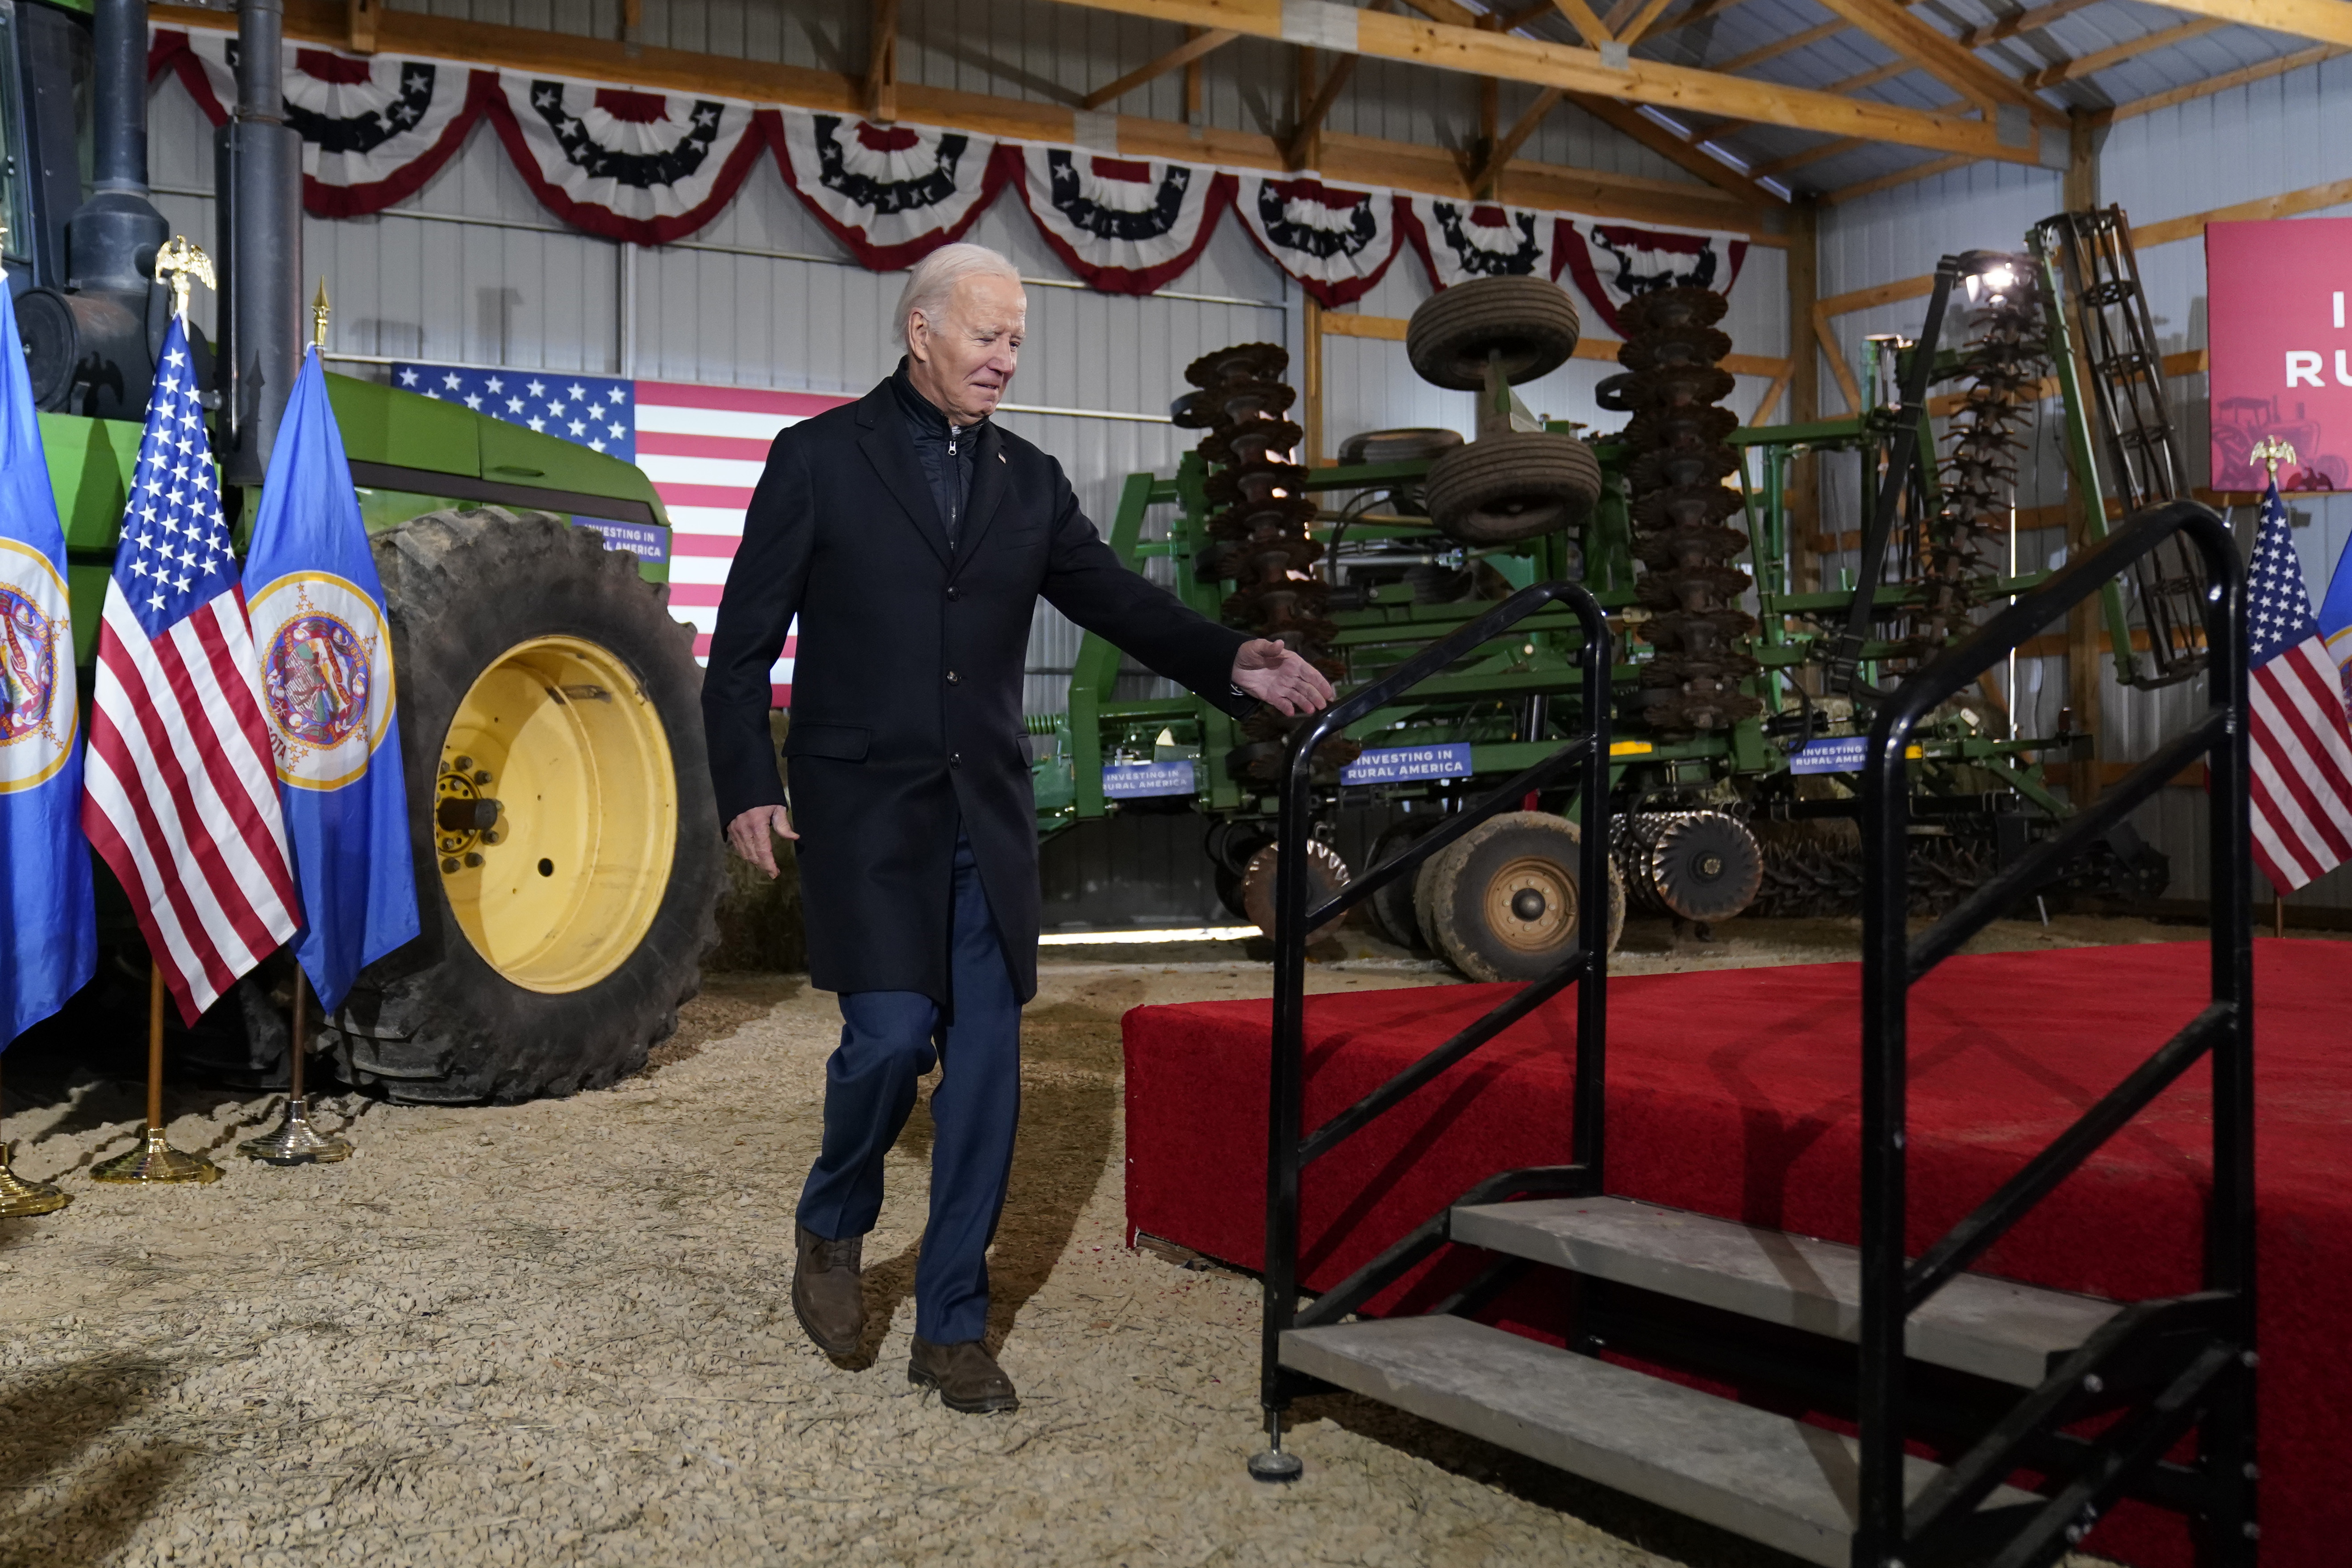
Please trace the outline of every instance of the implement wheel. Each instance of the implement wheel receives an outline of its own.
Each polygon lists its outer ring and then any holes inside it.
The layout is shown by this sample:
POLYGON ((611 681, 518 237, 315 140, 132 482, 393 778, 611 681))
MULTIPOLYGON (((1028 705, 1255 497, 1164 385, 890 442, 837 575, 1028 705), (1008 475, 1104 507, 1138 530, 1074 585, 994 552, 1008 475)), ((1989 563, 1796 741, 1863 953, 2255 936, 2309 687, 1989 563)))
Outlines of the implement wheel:
POLYGON ((367 970, 333 1019, 334 1048, 352 1080, 408 1101, 512 1101, 604 1085, 642 1067, 650 1047, 675 1029, 677 1005, 698 990, 700 960, 713 946, 722 847, 708 779, 690 629, 669 617, 663 590, 641 579, 633 556, 605 550, 597 534, 542 514, 488 508, 430 513, 375 539, 396 659, 422 935, 367 970))
MULTIPOLYGON (((1575 824, 1544 812, 1515 812, 1491 818, 1425 864, 1415 889, 1423 927, 1432 946, 1467 977, 1486 982, 1528 982, 1549 973, 1575 944, 1580 894, 1578 873, 1580 836, 1575 824)), ((1610 866, 1607 948, 1613 952, 1622 934, 1625 912, 1625 888, 1613 863, 1610 866)))
POLYGON ((1435 385, 1454 390, 1480 391, 1489 353, 1499 354, 1506 380, 1514 386, 1549 374, 1572 357, 1580 334, 1580 321, 1575 303, 1558 284, 1534 277, 1495 277, 1461 283, 1423 300, 1408 322, 1407 348, 1410 363, 1422 378, 1435 385))
POLYGON ((1444 454, 1432 463, 1423 487, 1431 518, 1441 531, 1462 542, 1479 545, 1516 542, 1579 524, 1589 516, 1601 493, 1602 479, 1597 458, 1584 443, 1564 433, 1512 431, 1494 434, 1444 454))

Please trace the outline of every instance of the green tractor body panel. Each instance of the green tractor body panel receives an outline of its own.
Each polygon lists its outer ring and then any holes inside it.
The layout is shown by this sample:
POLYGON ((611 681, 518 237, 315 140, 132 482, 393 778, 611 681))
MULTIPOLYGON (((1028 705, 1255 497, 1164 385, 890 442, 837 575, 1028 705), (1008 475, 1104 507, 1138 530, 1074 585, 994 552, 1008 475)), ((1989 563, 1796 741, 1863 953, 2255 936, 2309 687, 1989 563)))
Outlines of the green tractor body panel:
MULTIPOLYGON (((649 581, 667 582, 669 531, 666 511, 649 479, 631 463, 446 402, 330 373, 327 384, 367 528, 379 532, 435 510, 488 504, 541 510, 580 522, 614 521, 658 530, 660 560, 640 561, 640 573, 649 581)), ((38 417, 51 482, 66 536, 77 663, 93 661, 100 617, 143 430, 139 424, 45 412, 38 417)), ((237 533, 242 545, 257 496, 250 500, 237 533)))

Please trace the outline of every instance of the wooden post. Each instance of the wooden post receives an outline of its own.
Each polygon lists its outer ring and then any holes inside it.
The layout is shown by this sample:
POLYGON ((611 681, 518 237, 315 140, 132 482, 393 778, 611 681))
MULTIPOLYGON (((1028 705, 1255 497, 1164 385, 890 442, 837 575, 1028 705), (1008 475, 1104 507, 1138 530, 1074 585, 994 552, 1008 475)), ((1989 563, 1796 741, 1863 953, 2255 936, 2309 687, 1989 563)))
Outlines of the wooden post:
POLYGON ((870 11, 869 60, 865 87, 867 117, 887 124, 898 118, 896 46, 899 0, 874 0, 870 11))
MULTIPOLYGON (((2099 599, 2094 595, 2069 612, 2066 632, 2068 693, 2077 730, 2089 742, 2074 750, 2068 769, 2069 801, 2079 809, 2097 799, 2101 784, 2098 756, 2105 640, 2099 599)), ((2094 210, 2100 203, 2095 120, 2078 109, 2070 115, 2070 161, 2063 180, 2063 203, 2069 213, 2094 210)), ((2087 523, 2079 506, 2068 510, 2068 548, 2070 560, 2094 545, 2087 523)), ((2077 374, 2087 397, 2092 395, 2080 331, 2070 334, 2077 347, 2077 374)), ((2046 301, 2046 309, 2069 310, 2067 300, 2046 301)), ((2104 433, 2094 431, 2095 461, 2098 460, 2095 450, 2104 433)))
MULTIPOLYGON (((1204 126, 1202 61, 1196 58, 1187 62, 1182 70, 1183 119, 1195 139, 1200 136, 1204 126)), ((1195 26, 1187 26, 1188 40, 1199 37, 1204 29, 1195 26)))
MULTIPOLYGON (((1812 325, 1818 297, 1818 205, 1811 197, 1801 196, 1790 205, 1788 257, 1788 344, 1792 364, 1786 416, 1790 424, 1803 424, 1820 418, 1821 357, 1812 325)), ((1820 555, 1811 545, 1819 526, 1817 458, 1809 453, 1797 457, 1790 466, 1786 501, 1792 555, 1791 588, 1800 592, 1822 590, 1820 555)))
POLYGON ((377 20, 376 0, 346 0, 347 45, 353 53, 373 54, 376 49, 377 20))

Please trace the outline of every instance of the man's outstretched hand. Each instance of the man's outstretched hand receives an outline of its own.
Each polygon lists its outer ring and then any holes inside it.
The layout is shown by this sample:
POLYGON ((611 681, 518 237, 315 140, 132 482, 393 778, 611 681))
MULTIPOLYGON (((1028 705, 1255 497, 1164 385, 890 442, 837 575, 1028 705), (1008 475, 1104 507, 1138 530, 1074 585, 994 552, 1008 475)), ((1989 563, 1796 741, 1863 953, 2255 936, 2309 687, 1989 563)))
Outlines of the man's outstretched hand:
POLYGON ((1331 703, 1334 693, 1329 681, 1307 661, 1277 639, 1256 639, 1244 643, 1236 656, 1232 673, 1234 686, 1276 709, 1286 716, 1297 716, 1315 711, 1331 703))
POLYGON ((736 854, 773 879, 779 875, 771 836, 796 841, 799 836, 792 826, 787 809, 782 805, 763 805, 740 814, 728 826, 728 840, 736 854))

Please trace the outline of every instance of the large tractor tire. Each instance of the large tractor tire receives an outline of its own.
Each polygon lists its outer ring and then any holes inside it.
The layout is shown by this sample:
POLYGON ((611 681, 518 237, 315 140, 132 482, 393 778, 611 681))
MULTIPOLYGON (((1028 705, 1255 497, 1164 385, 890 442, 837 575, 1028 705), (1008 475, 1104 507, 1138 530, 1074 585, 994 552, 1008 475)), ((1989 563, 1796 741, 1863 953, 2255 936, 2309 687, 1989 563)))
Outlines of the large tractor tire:
POLYGON ((1580 334, 1580 320, 1575 304, 1558 284, 1535 277, 1496 277, 1460 283, 1423 300, 1408 322, 1407 349, 1410 363, 1422 378, 1442 388, 1472 391, 1482 390, 1489 354, 1500 355, 1506 381, 1515 386, 1549 374, 1572 357, 1580 334))
MULTIPOLYGON (((1470 979, 1487 982, 1529 982, 1549 973, 1576 942, 1580 892, 1579 876, 1580 833, 1576 825, 1549 813, 1522 811, 1500 815, 1481 824, 1424 864, 1415 888, 1416 902, 1428 944, 1470 979)), ((1613 952, 1622 935, 1626 904, 1624 885, 1615 865, 1610 862, 1607 948, 1613 952)))
POLYGON ((1483 545, 1516 542, 1580 524, 1591 514, 1601 493, 1603 481, 1597 458, 1584 443, 1567 434, 1541 431, 1492 434, 1442 455, 1432 463, 1423 487, 1431 519, 1443 532, 1467 544, 1483 545))
POLYGON ((598 535, 544 514, 488 508, 432 512, 376 538, 373 554, 384 585, 399 685, 397 716, 408 784, 421 936, 365 970, 321 1042, 352 1082, 408 1102, 509 1102, 598 1087, 639 1069, 699 985, 701 961, 716 943, 715 904, 722 883, 721 840, 708 776, 691 629, 670 618, 664 590, 641 579, 633 555, 604 550, 598 535))

